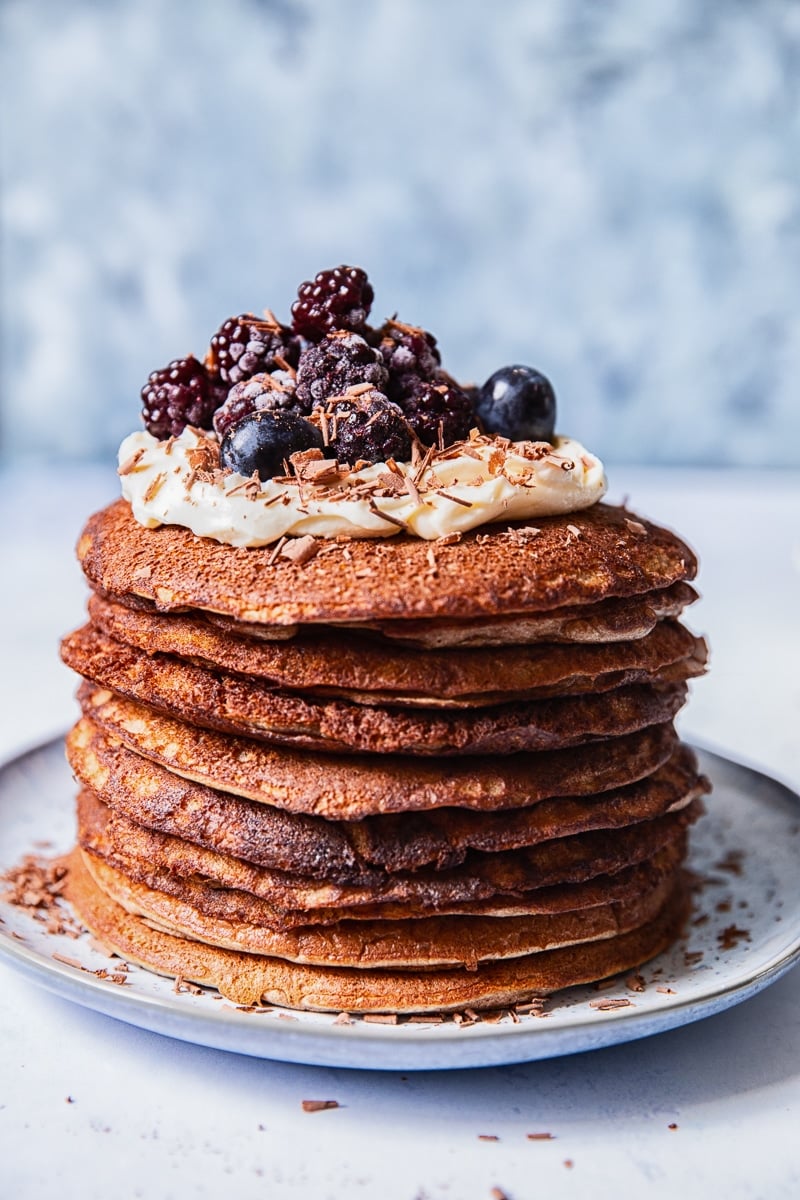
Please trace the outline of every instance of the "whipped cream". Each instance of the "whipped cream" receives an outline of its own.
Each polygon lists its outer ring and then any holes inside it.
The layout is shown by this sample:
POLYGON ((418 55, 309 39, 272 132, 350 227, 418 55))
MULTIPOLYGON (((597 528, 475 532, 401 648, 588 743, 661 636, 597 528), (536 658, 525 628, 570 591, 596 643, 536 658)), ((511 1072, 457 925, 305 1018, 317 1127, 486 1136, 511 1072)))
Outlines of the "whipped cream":
POLYGON ((256 481, 215 469, 213 437, 188 427, 176 438, 161 442, 146 432, 135 432, 124 439, 118 455, 122 489, 137 521, 150 529, 168 523, 184 526, 196 534, 238 547, 255 547, 277 542, 282 536, 349 537, 388 537, 403 531, 430 541, 499 520, 518 520, 573 512, 592 506, 607 490, 603 464, 577 441, 557 435, 552 444, 520 443, 480 436, 433 454, 417 465, 376 463, 353 471, 339 470, 331 462, 313 482, 312 473, 297 480, 256 481))

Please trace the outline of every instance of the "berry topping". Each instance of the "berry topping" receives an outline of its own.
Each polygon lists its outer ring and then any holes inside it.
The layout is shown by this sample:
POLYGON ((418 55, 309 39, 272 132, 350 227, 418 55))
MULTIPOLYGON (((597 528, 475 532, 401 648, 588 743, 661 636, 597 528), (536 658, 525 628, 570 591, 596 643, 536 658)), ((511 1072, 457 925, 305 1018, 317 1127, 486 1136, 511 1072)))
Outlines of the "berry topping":
POLYGON ((369 463, 385 461, 389 458, 408 460, 411 454, 412 432, 400 408, 379 392, 371 389, 355 389, 325 409, 330 448, 340 462, 346 462, 353 466, 360 460, 369 463))
POLYGON ((475 411, 469 397, 453 380, 443 376, 437 381, 427 382, 414 377, 406 377, 408 388, 400 398, 399 403, 414 433, 424 444, 443 447, 468 437, 471 428, 476 425, 475 411))
POLYGON ((552 386, 546 377, 534 369, 523 365, 514 365, 497 370, 480 389, 476 410, 488 433, 497 434, 515 441, 525 440, 551 442, 554 434, 556 414, 556 399, 552 386))
POLYGON ((268 309, 264 319, 249 313, 227 319, 212 338, 206 364, 212 376, 231 386, 256 374, 298 365, 301 347, 299 340, 288 327, 281 325, 268 309))
POLYGON ((371 348, 363 338, 354 332, 342 330, 327 335, 319 343, 310 346, 301 354, 297 373, 297 398, 309 411, 315 404, 321 405, 330 397, 342 395, 350 388, 366 382, 382 393, 388 381, 388 373, 380 352, 371 348))
POLYGON ((395 400, 412 387, 407 377, 414 376, 424 380, 433 380, 440 366, 441 358, 434 336, 422 329, 390 318, 379 331, 379 348, 389 372, 390 381, 388 394, 395 400))
POLYGON ((165 368, 152 372, 141 391, 143 420, 148 431, 160 440, 179 435, 187 425, 210 430, 212 418, 218 399, 204 366, 191 355, 185 358, 174 360, 165 368))
POLYGON ((250 414, 228 430, 220 446, 220 465, 244 476, 250 476, 255 472, 262 481, 287 473, 285 464, 293 453, 323 446, 322 436, 314 425, 298 414, 284 411, 258 411, 250 414))
POLYGON ((219 437, 223 438, 230 428, 255 411, 288 411, 302 415, 303 409, 296 401, 294 379, 289 373, 277 371, 271 374, 263 373, 255 375, 233 386, 227 394, 227 398, 214 414, 213 426, 219 437))
POLYGON ((293 327, 295 331, 312 341, 317 341, 326 334, 338 329, 361 331, 365 325, 374 297, 374 292, 365 272, 359 268, 342 265, 336 268, 318 273, 313 281, 304 282, 298 289, 298 298, 292 306, 293 327))

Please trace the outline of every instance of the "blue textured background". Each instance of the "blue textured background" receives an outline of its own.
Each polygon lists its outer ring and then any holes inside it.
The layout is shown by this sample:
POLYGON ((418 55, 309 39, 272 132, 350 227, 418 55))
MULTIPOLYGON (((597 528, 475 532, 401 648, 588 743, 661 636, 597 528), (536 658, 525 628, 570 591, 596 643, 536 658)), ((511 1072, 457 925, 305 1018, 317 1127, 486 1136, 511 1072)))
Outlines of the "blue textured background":
POLYGON ((2 452, 6 461, 30 454, 103 457, 138 420, 138 391, 149 370, 193 349, 200 356, 217 325, 229 314, 269 306, 286 315, 298 282, 342 260, 366 266, 377 290, 374 317, 394 312, 437 333, 447 366, 458 378, 480 380, 505 362, 530 362, 551 375, 560 398, 561 424, 610 460, 796 464, 800 417, 796 399, 800 374, 800 5, 789 0, 697 4, 696 0, 506 0, 493 4, 462 0, 231 0, 218 2, 5 0, 0 6, 2 41, 2 452))

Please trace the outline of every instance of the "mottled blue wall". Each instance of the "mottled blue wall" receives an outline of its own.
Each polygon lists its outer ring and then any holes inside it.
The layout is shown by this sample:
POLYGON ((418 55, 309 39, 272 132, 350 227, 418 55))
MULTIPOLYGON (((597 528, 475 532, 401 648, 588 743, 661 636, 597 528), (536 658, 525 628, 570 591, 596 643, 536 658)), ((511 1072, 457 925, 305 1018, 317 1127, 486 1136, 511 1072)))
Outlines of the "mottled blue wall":
POLYGON ((480 380, 506 361, 531 362, 552 376, 561 401, 561 424, 611 460, 796 463, 800 436, 800 182, 800 6, 792 0, 704 3, 693 0, 329 0, 135 0, 4 0, 2 20, 2 447, 6 459, 26 454, 105 456, 138 420, 138 391, 149 370, 192 349, 199 354, 223 317, 267 305, 286 314, 298 282, 340 261, 363 264, 376 284, 376 316, 394 312, 436 332, 453 375, 480 380))

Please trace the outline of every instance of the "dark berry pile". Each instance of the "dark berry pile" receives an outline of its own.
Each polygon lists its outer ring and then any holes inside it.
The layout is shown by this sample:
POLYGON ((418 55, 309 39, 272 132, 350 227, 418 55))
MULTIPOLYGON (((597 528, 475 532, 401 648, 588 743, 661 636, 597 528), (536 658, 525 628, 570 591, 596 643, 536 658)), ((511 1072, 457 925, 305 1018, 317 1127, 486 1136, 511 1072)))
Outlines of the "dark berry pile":
POLYGON ((382 393, 372 390, 364 390, 337 400, 325 410, 330 451, 334 453, 338 461, 353 466, 359 461, 373 463, 393 458, 399 462, 410 459, 413 434, 401 410, 382 393))
POLYGON ((213 427, 221 439, 228 430, 255 411, 290 411, 301 415, 305 410, 297 403, 294 381, 291 374, 284 372, 258 374, 235 385, 230 389, 224 402, 214 413, 213 427))
POLYGON ((293 329, 311 341, 317 341, 327 333, 344 329, 358 332, 364 329, 374 297, 374 292, 365 272, 360 268, 343 265, 336 268, 318 273, 313 281, 304 282, 298 289, 298 298, 292 306, 293 329))
POLYGON ((152 372, 141 392, 143 420, 148 431, 155 437, 162 440, 179 435, 188 424, 203 429, 210 429, 217 399, 206 369, 195 357, 189 356, 170 362, 167 367, 152 372))
POLYGON ((230 386, 257 374, 279 369, 296 368, 301 350, 301 340, 269 313, 262 319, 249 313, 227 319, 212 338, 206 362, 211 376, 230 386))
POLYGON ((358 334, 348 331, 337 331, 327 335, 317 343, 310 346, 301 354, 297 372, 297 399, 309 413, 315 405, 322 405, 331 397, 342 395, 350 388, 367 383, 383 393, 388 382, 388 372, 380 352, 374 349, 358 334))
POLYGON ((224 445, 226 466, 237 470, 255 460, 260 477, 292 453, 321 444, 313 432, 325 428, 330 435, 328 452, 343 462, 409 460, 413 444, 441 448, 467 438, 473 428, 513 440, 552 440, 557 402, 549 381, 532 367, 502 367, 480 388, 459 386, 441 367, 441 356, 433 334, 393 317, 376 329, 366 324, 375 294, 364 270, 341 264, 300 285, 292 310, 292 327, 282 324, 268 309, 263 318, 248 313, 227 319, 212 338, 204 364, 190 356, 152 373, 142 391, 144 424, 150 433, 160 440, 179 435, 187 425, 215 430, 224 445))

